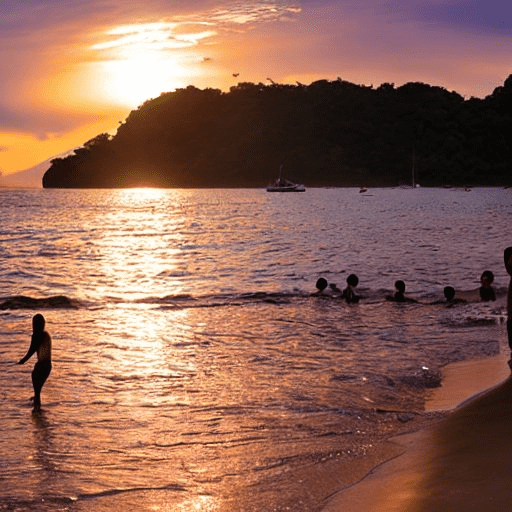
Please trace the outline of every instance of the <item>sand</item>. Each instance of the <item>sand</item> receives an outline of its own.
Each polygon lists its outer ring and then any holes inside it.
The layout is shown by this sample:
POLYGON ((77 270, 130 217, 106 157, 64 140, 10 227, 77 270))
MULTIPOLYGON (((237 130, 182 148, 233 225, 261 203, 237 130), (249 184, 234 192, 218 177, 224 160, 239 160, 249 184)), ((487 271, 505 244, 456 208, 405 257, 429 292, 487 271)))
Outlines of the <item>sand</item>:
POLYGON ((483 360, 459 363, 446 367, 443 387, 433 394, 427 405, 426 410, 454 410, 448 417, 431 427, 415 433, 395 437, 390 441, 401 448, 401 454, 375 468, 360 482, 342 490, 330 499, 322 512, 445 512, 452 511, 477 512, 501 512, 512 509, 512 487, 510 483, 512 475, 512 380, 507 362, 507 353, 496 357, 483 360))

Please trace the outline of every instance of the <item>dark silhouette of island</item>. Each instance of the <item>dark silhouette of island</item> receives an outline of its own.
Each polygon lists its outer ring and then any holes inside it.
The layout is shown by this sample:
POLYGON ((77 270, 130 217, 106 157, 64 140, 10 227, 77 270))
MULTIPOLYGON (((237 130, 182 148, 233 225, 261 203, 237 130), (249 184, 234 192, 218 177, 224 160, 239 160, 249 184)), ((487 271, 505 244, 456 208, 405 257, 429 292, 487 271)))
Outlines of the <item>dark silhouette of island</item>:
POLYGON ((422 83, 408 83, 399 87, 387 83, 377 87, 357 85, 340 79, 333 81, 321 80, 308 85, 296 85, 240 83, 226 92, 214 89, 201 90, 192 86, 163 94, 132 111, 113 136, 103 133, 88 141, 71 156, 55 159, 42 179, 45 188, 113 188, 143 186, 168 187, 263 187, 277 177, 281 163, 287 178, 311 186, 393 186, 411 183, 411 170, 414 165, 416 180, 423 186, 457 185, 462 186, 504 186, 512 184, 512 74, 485 99, 474 98, 466 99, 457 93, 422 83))

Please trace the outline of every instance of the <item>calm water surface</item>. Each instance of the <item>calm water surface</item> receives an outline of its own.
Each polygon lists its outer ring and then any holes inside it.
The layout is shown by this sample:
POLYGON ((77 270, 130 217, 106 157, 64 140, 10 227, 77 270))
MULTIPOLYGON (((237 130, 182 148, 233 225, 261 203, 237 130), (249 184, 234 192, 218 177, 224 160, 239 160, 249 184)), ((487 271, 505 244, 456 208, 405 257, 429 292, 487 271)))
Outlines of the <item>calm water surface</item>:
POLYGON ((0 280, 0 342, 2 433, 0 440, 0 510, 144 510, 211 511, 320 510, 323 498, 336 489, 314 485, 316 476, 373 454, 380 440, 413 424, 424 416, 423 403, 430 387, 439 383, 439 370, 450 361, 496 354, 505 343, 504 296, 508 283, 502 261, 502 249, 511 244, 512 190, 476 189, 470 192, 433 189, 403 190, 377 189, 361 195, 357 189, 312 189, 303 194, 271 194, 258 190, 141 190, 0 190, 0 280), (43 391, 43 413, 31 414, 30 360, 25 366, 13 365, 28 349, 33 308, 45 315, 54 345, 54 369, 43 391), (495 272, 498 301, 491 303, 472 302, 450 308, 436 303, 447 283, 462 291, 476 289, 483 269, 495 272), (341 287, 350 272, 358 274, 363 301, 356 305, 310 296, 319 275, 341 287), (407 291, 420 304, 393 304, 384 300, 396 279, 405 279, 407 291), (73 309, 43 302, 58 295, 73 309))

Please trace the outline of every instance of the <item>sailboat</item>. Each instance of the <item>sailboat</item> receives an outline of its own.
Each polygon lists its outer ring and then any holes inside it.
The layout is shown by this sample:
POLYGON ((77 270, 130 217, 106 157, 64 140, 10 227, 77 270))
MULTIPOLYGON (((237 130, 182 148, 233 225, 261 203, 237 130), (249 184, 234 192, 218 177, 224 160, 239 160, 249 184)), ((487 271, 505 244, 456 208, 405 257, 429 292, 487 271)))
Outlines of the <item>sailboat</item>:
POLYGON ((412 172, 411 181, 411 186, 407 185, 402 185, 398 188, 405 189, 413 188, 411 189, 420 188, 420 184, 416 183, 415 178, 415 148, 413 148, 412 161, 412 169, 411 174, 412 172))
POLYGON ((415 159, 416 161, 415 154, 415 148, 413 148, 412 163, 412 184, 411 188, 420 188, 420 186, 419 184, 415 182, 415 159))
POLYGON ((273 182, 266 187, 267 192, 305 192, 305 185, 301 184, 294 183, 282 177, 282 171, 283 165, 281 165, 278 179, 273 182))

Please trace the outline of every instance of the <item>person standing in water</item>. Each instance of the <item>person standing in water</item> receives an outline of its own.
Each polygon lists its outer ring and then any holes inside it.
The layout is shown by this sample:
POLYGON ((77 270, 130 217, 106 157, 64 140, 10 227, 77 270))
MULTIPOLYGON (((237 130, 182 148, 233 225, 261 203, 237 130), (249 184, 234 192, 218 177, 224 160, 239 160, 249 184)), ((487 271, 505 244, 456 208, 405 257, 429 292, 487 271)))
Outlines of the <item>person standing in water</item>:
POLYGON ((511 277, 511 278, 508 290, 507 303, 507 325, 508 341, 510 349, 512 350, 512 246, 505 249, 504 254, 504 261, 507 272, 511 277))
POLYGON ((34 410, 39 411, 41 407, 41 391, 44 384, 50 374, 52 368, 51 357, 51 347, 52 343, 49 333, 45 331, 45 320, 42 314, 37 314, 32 318, 33 332, 30 346, 25 356, 17 362, 23 365, 36 351, 38 359, 32 372, 32 382, 34 390, 34 410))

